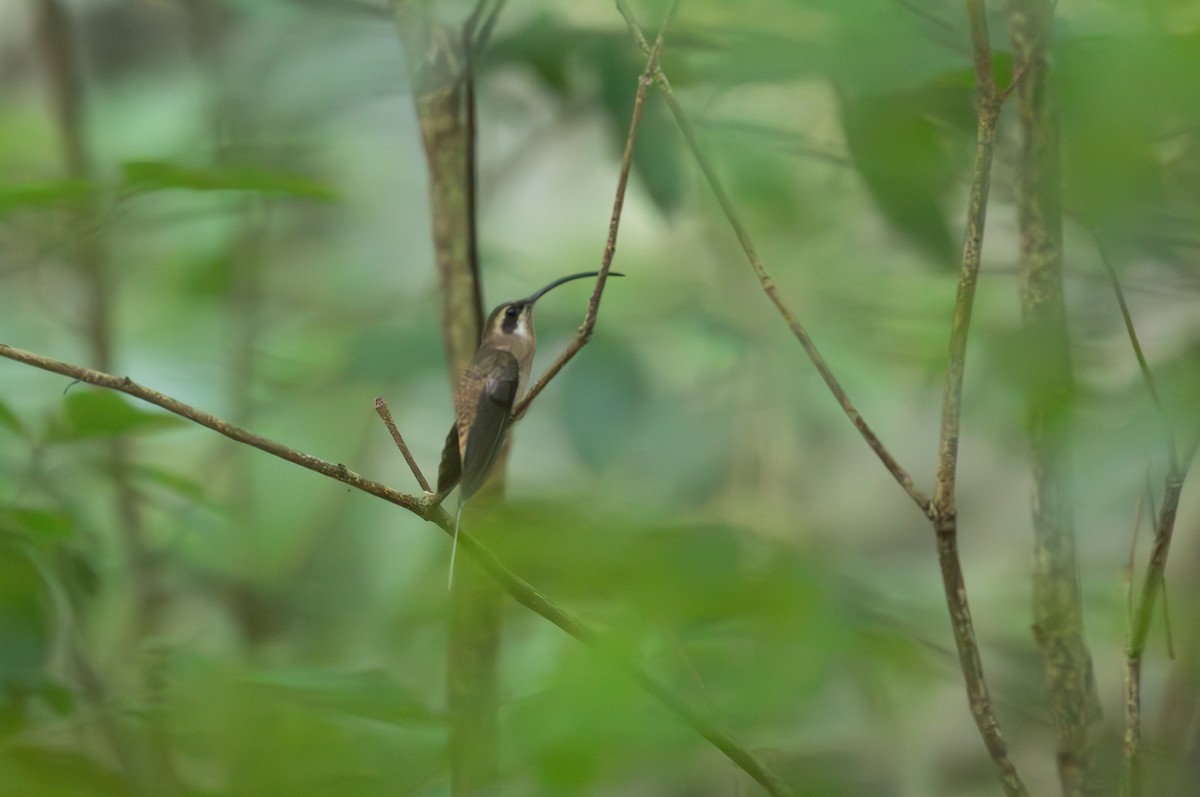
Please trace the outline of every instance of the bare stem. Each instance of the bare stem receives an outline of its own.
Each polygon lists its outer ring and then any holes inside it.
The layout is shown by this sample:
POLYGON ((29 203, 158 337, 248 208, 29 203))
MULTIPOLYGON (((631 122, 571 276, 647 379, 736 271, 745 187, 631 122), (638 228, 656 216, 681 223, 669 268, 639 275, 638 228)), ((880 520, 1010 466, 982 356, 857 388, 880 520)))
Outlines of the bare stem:
MULTIPOLYGON (((403 43, 429 178, 430 217, 442 305, 441 325, 452 391, 478 349, 483 318, 477 219, 477 130, 474 62, 477 50, 477 26, 487 11, 488 0, 479 0, 464 26, 454 28, 439 22, 434 4, 426 0, 391 0, 397 31, 403 43)), ((451 796, 472 795, 488 791, 499 773, 499 650, 502 633, 502 596, 485 574, 466 561, 451 601, 447 629, 446 683, 447 754, 451 796)), ((506 455, 502 453, 493 468, 492 495, 503 494, 506 455)))
POLYGON ((387 404, 383 397, 377 397, 375 401, 375 408, 391 435, 410 468, 419 485, 425 493, 432 493, 430 486, 396 426, 387 404))
POLYGON ((465 48, 469 54, 481 52, 486 46, 501 12, 508 0, 494 0, 492 7, 484 13, 489 0, 479 0, 464 25, 463 37, 465 48))
POLYGON ((1161 400, 1152 374, 1140 343, 1125 297, 1119 278, 1103 244, 1097 238, 1097 248, 1107 275, 1116 297, 1130 343, 1149 394, 1163 423, 1165 438, 1165 445, 1168 456, 1168 465, 1172 471, 1178 471, 1180 466, 1175 439, 1174 425, 1161 400))
MULTIPOLYGON (((0 357, 8 359, 101 387, 113 389, 164 409, 232 439, 331 478, 400 507, 437 526, 450 537, 454 535, 454 519, 439 506, 410 495, 399 492, 348 469, 345 465, 326 461, 240 428, 164 394, 123 377, 84 368, 0 343, 0 357)), ((673 715, 691 727, 773 795, 787 795, 791 792, 761 761, 726 732, 631 661, 615 654, 601 642, 601 636, 571 616, 510 570, 485 546, 465 531, 459 531, 458 545, 513 598, 605 658, 630 676, 673 715)))

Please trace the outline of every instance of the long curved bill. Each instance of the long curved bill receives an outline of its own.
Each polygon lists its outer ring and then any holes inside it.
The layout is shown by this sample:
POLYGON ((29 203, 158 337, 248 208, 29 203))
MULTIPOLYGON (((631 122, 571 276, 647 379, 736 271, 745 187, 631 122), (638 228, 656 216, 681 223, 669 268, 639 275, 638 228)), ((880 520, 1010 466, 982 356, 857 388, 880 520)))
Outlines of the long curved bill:
MULTIPOLYGON (((548 284, 527 298, 522 301, 528 304, 533 304, 543 295, 553 289, 565 283, 579 279, 599 276, 599 272, 595 271, 578 273, 560 278, 548 284)), ((622 273, 609 271, 608 276, 613 277, 625 276, 622 273)))

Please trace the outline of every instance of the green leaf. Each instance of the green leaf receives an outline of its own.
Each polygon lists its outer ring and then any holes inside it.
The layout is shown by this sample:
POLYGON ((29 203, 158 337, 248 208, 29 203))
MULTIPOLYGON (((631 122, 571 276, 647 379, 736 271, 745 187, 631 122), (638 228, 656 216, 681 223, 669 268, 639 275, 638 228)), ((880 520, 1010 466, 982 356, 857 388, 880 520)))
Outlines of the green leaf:
POLYGON ((138 476, 191 502, 213 504, 213 499, 207 487, 199 482, 187 477, 160 467, 145 465, 138 465, 133 468, 133 472, 138 476))
POLYGON ((0 216, 23 210, 43 210, 77 206, 92 195, 97 190, 93 182, 82 180, 56 180, 14 185, 0 186, 0 216))
POLYGON ((951 267, 956 261, 957 234, 950 230, 942 204, 946 191, 969 162, 969 139, 964 133, 963 119, 970 119, 970 89, 953 74, 919 89, 883 95, 842 94, 842 113, 847 142, 852 158, 876 204, 891 225, 941 263, 951 267))
MULTIPOLYGON (((619 156, 627 136, 640 74, 646 62, 624 35, 614 35, 610 32, 582 32, 549 15, 542 14, 535 17, 526 25, 490 47, 487 58, 493 64, 518 64, 532 69, 547 88, 565 102, 577 101, 586 95, 590 100, 594 85, 599 84, 599 104, 607 119, 610 134, 619 156)), ((633 170, 658 208, 668 216, 679 208, 683 197, 682 143, 664 106, 651 93, 647 100, 633 157, 633 170)))
POLYGON ((14 536, 0 536, 0 696, 18 690, 27 692, 45 680, 43 671, 49 640, 50 611, 46 599, 44 582, 27 544, 14 536))
POLYGON ((27 434, 27 430, 16 415, 3 400, 0 400, 0 427, 4 428, 23 436, 27 434))
POLYGON ((162 190, 241 191, 286 195, 309 199, 332 200, 337 198, 337 193, 331 186, 298 174, 245 166, 199 168, 157 161, 125 161, 121 166, 124 179, 124 189, 129 192, 140 193, 162 190))
POLYGON ((646 394, 646 381, 632 350, 623 342, 597 336, 588 348, 586 366, 568 370, 562 375, 564 395, 564 411, 569 437, 576 451, 589 466, 599 469, 617 460, 627 445, 644 407, 646 394))
POLYGON ((31 538, 38 540, 61 540, 71 536, 73 528, 73 520, 69 515, 59 512, 41 509, 11 507, 0 510, 0 523, 31 538))
MULTIPOLYGON (((681 205, 683 193, 682 143, 661 102, 648 96, 633 155, 634 168, 656 206, 666 215, 671 215, 681 205)), ((614 40, 602 40, 581 54, 600 81, 601 89, 600 103, 607 115, 611 137, 619 152, 623 150, 626 141, 638 86, 638 77, 643 67, 641 60, 634 56, 627 43, 614 40)))
POLYGON ((255 683, 286 694, 290 700, 341 713, 400 725, 425 724, 435 720, 434 714, 420 694, 400 683, 384 671, 374 670, 346 673, 307 669, 296 669, 263 673, 252 679, 255 683))
POLYGON ((484 56, 489 65, 520 64, 531 68, 547 88, 558 94, 566 94, 568 90, 568 64, 572 53, 576 48, 580 34, 567 26, 560 20, 544 12, 532 16, 526 24, 506 35, 497 37, 487 49, 484 56))
MULTIPOLYGON (((1178 149, 1179 133, 1200 124, 1200 105, 1195 98, 1194 77, 1200 70, 1200 37, 1136 34, 1118 36, 1067 36, 1055 51, 1061 111, 1061 148, 1065 207, 1088 226, 1102 230, 1111 241, 1127 236, 1167 256, 1182 229, 1169 229, 1176 214, 1190 221, 1195 213, 1178 214, 1179 186, 1194 186, 1194 177, 1189 174, 1188 156, 1178 149), (1176 187, 1169 183, 1182 176, 1176 187)), ((1183 255, 1184 262, 1194 262, 1194 242, 1183 255)))
POLYGON ((723 165, 728 175, 728 185, 739 204, 743 204, 758 217, 780 228, 796 228, 798 221, 809 225, 815 213, 804 211, 804 199, 799 194, 795 177, 796 164, 779 142, 786 141, 789 147, 796 145, 800 139, 789 133, 782 134, 767 129, 728 126, 710 131, 705 140, 715 155, 725 161, 723 165))
POLYGON ((39 748, 28 745, 10 745, 0 755, 0 778, 8 794, 49 795, 56 797, 126 797, 130 794, 121 777, 108 767, 98 764, 85 755, 39 748))
POLYGON ((70 393, 64 400, 64 416, 49 432, 48 439, 57 442, 84 439, 111 437, 129 433, 145 433, 185 427, 186 421, 176 416, 158 412, 148 412, 138 408, 112 391, 97 390, 70 393))

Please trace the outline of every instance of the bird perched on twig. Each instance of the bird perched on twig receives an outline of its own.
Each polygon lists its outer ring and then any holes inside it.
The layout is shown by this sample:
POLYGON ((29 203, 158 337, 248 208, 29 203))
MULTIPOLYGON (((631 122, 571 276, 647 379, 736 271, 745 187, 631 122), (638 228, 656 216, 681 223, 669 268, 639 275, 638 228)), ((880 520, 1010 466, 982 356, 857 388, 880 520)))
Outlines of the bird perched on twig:
MULTIPOLYGON (((513 421, 512 410, 527 385, 536 349, 533 315, 534 304, 547 292, 567 282, 588 277, 598 276, 599 272, 583 272, 559 278, 527 297, 501 304, 491 312, 484 326, 480 344, 470 365, 462 375, 455 394, 456 419, 447 437, 439 469, 436 500, 442 500, 457 486, 461 486, 449 578, 452 584, 458 530, 463 506, 484 484, 501 449, 508 429, 513 421)), ((611 271, 608 276, 623 276, 611 271)))

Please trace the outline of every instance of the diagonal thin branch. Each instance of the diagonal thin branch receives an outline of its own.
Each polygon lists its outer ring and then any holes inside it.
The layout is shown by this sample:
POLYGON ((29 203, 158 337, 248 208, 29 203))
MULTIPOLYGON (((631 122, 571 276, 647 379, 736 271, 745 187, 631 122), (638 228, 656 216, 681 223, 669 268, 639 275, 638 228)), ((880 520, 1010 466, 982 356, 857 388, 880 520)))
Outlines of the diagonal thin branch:
POLYGON ((512 414, 514 421, 522 418, 532 401, 591 338, 596 323, 600 302, 615 253, 619 228, 637 134, 643 117, 646 93, 659 70, 658 65, 663 45, 663 33, 677 10, 679 0, 675 0, 667 12, 653 46, 648 48, 648 61, 638 80, 638 86, 628 134, 625 144, 609 225, 609 229, 598 277, 581 326, 566 348, 548 368, 515 407, 512 414))
MULTIPOLYGON (((568 614, 508 568, 488 549, 464 530, 458 533, 458 545, 519 603, 541 616, 623 671, 651 695, 671 714, 692 728, 773 795, 790 795, 789 788, 751 752, 715 723, 707 718, 635 663, 614 653, 603 645, 600 635, 568 614)), ((454 519, 438 505, 392 489, 350 470, 344 465, 323 460, 243 429, 130 379, 74 365, 0 343, 0 357, 101 387, 113 389, 169 411, 234 440, 341 482, 407 510, 419 517, 436 525, 449 536, 454 535, 454 519)))
MULTIPOLYGON (((766 295, 774 305, 802 346, 844 412, 898 483, 928 517, 933 520, 932 502, 914 483, 910 475, 898 462, 859 413, 832 372, 806 330, 785 304, 773 280, 766 270, 746 230, 722 185, 711 162, 699 145, 695 129, 674 95, 665 73, 657 66, 652 77, 660 88, 682 134, 733 230, 766 295)), ((650 52, 651 48, 625 0, 616 0, 616 4, 638 46, 645 52, 650 52)))
POLYGON ((463 32, 464 46, 468 53, 475 53, 482 52, 488 42, 507 0, 495 0, 490 10, 484 15, 488 0, 479 0, 464 25, 463 32))
POLYGON ((428 494, 433 492, 428 482, 396 426, 386 401, 381 397, 377 397, 375 401, 376 412, 380 416, 423 491, 428 494))
POLYGON ((1178 471, 1180 467, 1176 445, 1174 427, 1172 421, 1161 400, 1150 369, 1142 348, 1117 274, 1104 245, 1097 235, 1097 249, 1118 303, 1127 334, 1149 394, 1161 418, 1165 433, 1165 443, 1168 456, 1168 465, 1172 471, 1178 471))

